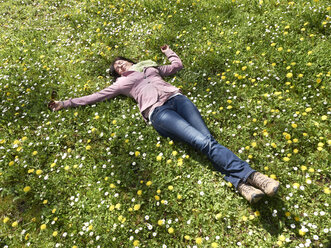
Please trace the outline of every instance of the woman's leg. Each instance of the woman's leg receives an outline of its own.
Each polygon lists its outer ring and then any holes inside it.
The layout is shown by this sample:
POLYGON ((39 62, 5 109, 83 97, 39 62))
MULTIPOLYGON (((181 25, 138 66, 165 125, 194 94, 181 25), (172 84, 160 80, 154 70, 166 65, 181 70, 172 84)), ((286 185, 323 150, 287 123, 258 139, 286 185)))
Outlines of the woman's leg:
POLYGON ((199 112, 191 101, 186 96, 176 96, 168 101, 162 106, 155 109, 152 115, 151 120, 153 126, 161 135, 186 142, 207 155, 209 159, 213 162, 214 167, 219 171, 225 175, 225 179, 233 184, 236 188, 241 180, 245 182, 249 175, 255 171, 245 162, 241 160, 231 151, 218 143, 211 135, 204 123, 199 112))

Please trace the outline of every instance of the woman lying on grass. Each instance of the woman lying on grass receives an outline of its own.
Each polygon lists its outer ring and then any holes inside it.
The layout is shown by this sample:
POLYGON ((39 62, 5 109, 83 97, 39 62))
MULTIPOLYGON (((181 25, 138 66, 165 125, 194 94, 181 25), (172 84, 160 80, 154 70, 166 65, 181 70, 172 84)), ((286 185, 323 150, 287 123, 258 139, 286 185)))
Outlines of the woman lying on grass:
POLYGON ((215 168, 223 174, 225 179, 233 184, 238 191, 251 203, 256 202, 266 194, 272 197, 277 191, 279 186, 278 182, 252 169, 249 164, 237 157, 233 152, 221 145, 213 138, 205 124, 196 106, 176 87, 164 81, 163 77, 171 75, 175 73, 183 68, 180 58, 170 49, 168 45, 163 45, 161 50, 168 58, 171 63, 170 65, 157 66, 155 62, 149 60, 136 63, 128 59, 121 57, 115 59, 110 68, 110 73, 116 80, 114 84, 96 93, 78 98, 70 99, 63 101, 50 101, 49 108, 54 111, 64 108, 91 104, 109 99, 121 94, 134 98, 138 103, 141 114, 146 122, 150 121, 153 126, 160 135, 176 140, 184 141, 205 154, 212 162, 215 168))

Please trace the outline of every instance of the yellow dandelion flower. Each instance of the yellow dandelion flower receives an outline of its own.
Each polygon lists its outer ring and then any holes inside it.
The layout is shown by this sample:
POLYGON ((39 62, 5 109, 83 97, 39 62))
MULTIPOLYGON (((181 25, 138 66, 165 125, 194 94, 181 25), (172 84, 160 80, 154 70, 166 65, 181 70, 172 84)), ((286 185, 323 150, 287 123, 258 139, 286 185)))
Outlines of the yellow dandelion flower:
POLYGON ((218 248, 219 246, 219 244, 215 242, 214 241, 211 245, 212 248, 218 248))
POLYGON ((305 111, 306 113, 307 111, 307 113, 312 111, 312 108, 308 107, 310 108, 306 108, 305 111))
POLYGON ((324 145, 324 143, 320 142, 318 143, 318 147, 323 147, 324 145))
POLYGON ((134 239, 133 244, 135 247, 139 246, 140 242, 139 240, 135 240, 134 239))
POLYGON ((137 211, 140 209, 141 205, 140 204, 136 204, 135 206, 134 204, 134 210, 137 211))
POLYGON ((286 140, 290 140, 291 139, 291 135, 290 134, 286 134, 285 137, 286 140))
POLYGON ((215 219, 217 219, 217 220, 221 218, 222 217, 222 213, 219 213, 215 215, 215 219))
POLYGON ((249 220, 248 219, 246 216, 242 216, 242 220, 245 221, 249 220))
POLYGON ((299 231, 299 235, 303 236, 307 233, 305 232, 304 232, 301 228, 299 231))
POLYGON ((146 184, 146 186, 148 186, 152 185, 152 181, 148 181, 146 184))
POLYGON ((12 223, 12 227, 17 227, 18 226, 18 222, 16 221, 12 223))
POLYGON ((186 235, 184 236, 185 240, 190 240, 191 239, 189 235, 186 235))
POLYGON ((294 183, 293 186, 293 188, 299 188, 300 186, 300 184, 298 183, 294 183))
POLYGON ((297 128, 297 124, 293 123, 291 124, 292 128, 297 128))
POLYGON ((24 187, 23 191, 26 193, 30 191, 31 189, 31 187, 29 186, 25 186, 27 187, 24 187))
POLYGON ((171 185, 169 186, 168 187, 169 190, 173 190, 174 187, 171 185))
POLYGON ((8 165, 10 166, 14 165, 15 162, 14 161, 10 161, 8 165))
POLYGON ((182 197, 179 193, 177 196, 178 201, 179 200, 183 199, 182 198, 182 197))
POLYGON ((168 229, 168 233, 170 234, 174 233, 174 229, 171 227, 169 228, 168 229))
POLYGON ((324 188, 323 190, 325 194, 330 194, 330 189, 328 188, 324 188))
POLYGON ((40 227, 41 230, 45 230, 47 226, 45 225, 47 224, 42 224, 40 227))
POLYGON ((202 244, 202 238, 199 237, 195 239, 195 241, 198 245, 202 244))
POLYGON ((286 239, 284 235, 280 235, 278 238, 279 241, 285 241, 286 239))
POLYGON ((39 152, 35 151, 31 154, 34 156, 38 154, 38 153, 39 152))
POLYGON ((160 225, 160 226, 164 224, 164 221, 162 220, 158 220, 158 225, 160 225))
POLYGON ((58 234, 57 230, 56 232, 55 230, 52 234, 53 237, 56 237, 58 234))
POLYGON ((37 171, 36 169, 36 174, 39 175, 41 175, 43 171, 39 169, 37 171))
POLYGON ((155 195, 154 199, 155 197, 155 200, 159 201, 160 199, 161 198, 157 195, 155 195))
POLYGON ((9 221, 9 217, 6 217, 3 219, 3 223, 7 223, 9 221))
POLYGON ((137 193, 137 195, 140 195, 138 196, 142 195, 142 190, 138 190, 137 193))
POLYGON ((291 73, 287 73, 286 76, 288 78, 292 78, 293 76, 293 74, 291 73))

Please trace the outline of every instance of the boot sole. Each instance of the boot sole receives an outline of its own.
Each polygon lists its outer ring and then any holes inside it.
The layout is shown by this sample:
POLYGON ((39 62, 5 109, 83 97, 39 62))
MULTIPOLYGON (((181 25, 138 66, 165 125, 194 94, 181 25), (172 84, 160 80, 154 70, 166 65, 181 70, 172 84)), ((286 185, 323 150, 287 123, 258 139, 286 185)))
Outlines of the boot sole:
POLYGON ((250 203, 255 203, 259 201, 259 200, 263 198, 264 195, 265 197, 265 194, 263 193, 259 194, 254 194, 251 199, 250 203))

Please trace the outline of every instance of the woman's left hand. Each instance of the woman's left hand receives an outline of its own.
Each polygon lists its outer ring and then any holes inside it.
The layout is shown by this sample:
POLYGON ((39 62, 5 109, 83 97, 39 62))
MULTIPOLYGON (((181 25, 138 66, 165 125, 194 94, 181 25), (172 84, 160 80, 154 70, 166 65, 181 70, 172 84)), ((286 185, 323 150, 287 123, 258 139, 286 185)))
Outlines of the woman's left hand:
POLYGON ((64 105, 62 101, 57 101, 51 100, 48 105, 48 108, 53 111, 57 111, 63 108, 63 104, 64 105))

